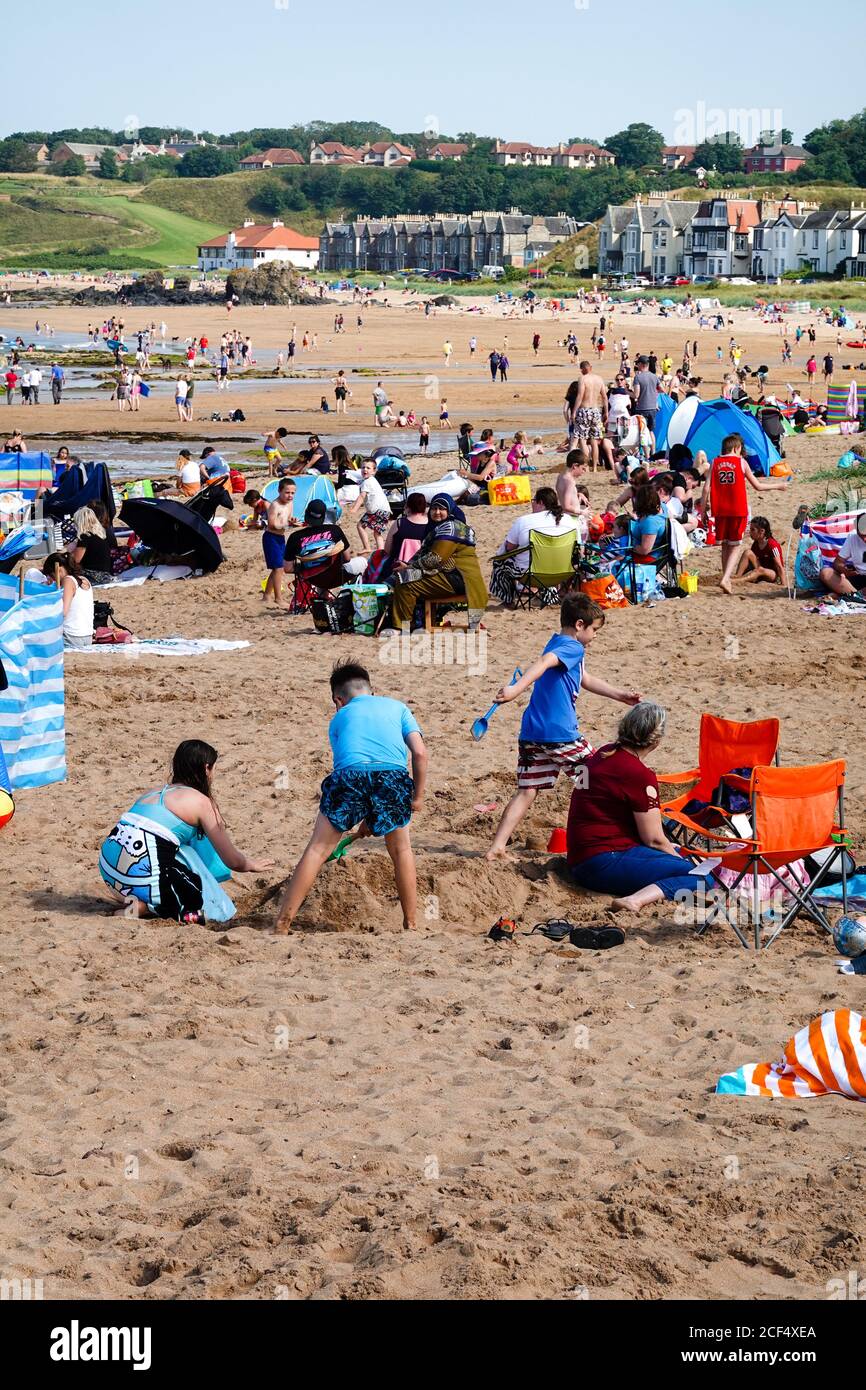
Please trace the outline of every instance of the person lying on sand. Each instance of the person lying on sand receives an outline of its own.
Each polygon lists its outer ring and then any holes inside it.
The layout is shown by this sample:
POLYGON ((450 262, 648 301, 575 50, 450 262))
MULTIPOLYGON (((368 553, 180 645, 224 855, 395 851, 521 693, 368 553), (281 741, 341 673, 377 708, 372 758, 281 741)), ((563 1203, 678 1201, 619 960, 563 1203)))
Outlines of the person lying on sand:
POLYGON ((506 849, 512 835, 533 804, 539 791, 554 787, 561 771, 575 783, 584 776, 584 761, 594 749, 579 730, 575 704, 581 689, 629 704, 636 704, 642 699, 638 692, 615 688, 600 679, 587 676, 584 669, 586 649, 598 635, 605 621, 604 611, 584 594, 569 595, 561 605, 561 630, 549 640, 540 659, 533 663, 518 681, 499 690, 495 697, 497 704, 511 701, 533 686, 533 690, 520 726, 517 773, 518 791, 504 811, 486 859, 514 860, 506 849))
POLYGON ((230 920, 236 907, 219 885, 234 872, 259 872, 274 866, 271 859, 253 859, 237 849, 229 836, 213 796, 212 779, 218 753, 208 743, 195 739, 180 742, 173 756, 170 783, 139 798, 127 813, 120 817, 101 846, 98 863, 101 877, 120 906, 117 913, 167 918, 187 924, 230 920))
POLYGON ((323 782, 320 806, 311 837, 285 891, 274 930, 276 934, 289 934, 294 920, 326 860, 346 834, 358 826, 362 835, 382 836, 392 861, 405 929, 416 929, 417 888, 415 862, 409 834, 410 815, 422 807, 428 758, 419 726, 408 707, 396 700, 373 695, 369 672, 359 664, 348 662, 334 668, 330 678, 331 696, 337 711, 328 727, 335 768, 323 782), (411 777, 406 768, 407 748, 412 763, 411 777))

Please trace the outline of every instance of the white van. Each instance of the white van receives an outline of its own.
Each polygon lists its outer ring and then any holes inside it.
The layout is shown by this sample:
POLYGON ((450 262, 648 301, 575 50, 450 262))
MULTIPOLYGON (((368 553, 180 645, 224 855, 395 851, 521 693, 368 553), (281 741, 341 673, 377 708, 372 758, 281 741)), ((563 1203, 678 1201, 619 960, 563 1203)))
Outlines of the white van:
POLYGON ((481 276, 484 278, 499 279, 504 276, 504 267, 497 265, 488 265, 481 266, 481 276))

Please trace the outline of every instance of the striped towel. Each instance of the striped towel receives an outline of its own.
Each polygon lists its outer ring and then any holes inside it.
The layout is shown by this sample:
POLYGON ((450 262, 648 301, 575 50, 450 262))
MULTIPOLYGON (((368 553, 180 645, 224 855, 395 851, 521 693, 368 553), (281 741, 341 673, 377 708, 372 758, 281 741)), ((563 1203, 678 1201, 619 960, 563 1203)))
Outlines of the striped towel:
MULTIPOLYGON (((9 684, 0 694, 0 743, 12 789, 30 788, 66 780, 62 593, 55 586, 40 586, 43 591, 31 594, 6 609, 0 617, 0 656, 9 684)), ((2 576, 5 591, 10 577, 2 576)), ((17 580, 11 580, 14 586, 17 594, 17 580)))
POLYGON ((783 1059, 777 1062, 748 1064, 719 1078, 715 1093, 747 1096, 802 1098, 831 1094, 838 1094, 861 1101, 866 1100, 866 1022, 861 1015, 847 1009, 824 1012, 799 1031, 787 1044, 783 1059))
POLYGON ((808 521, 803 528, 803 534, 811 534, 819 546, 823 560, 828 564, 832 564, 842 545, 849 535, 856 531, 857 519, 863 509, 856 511, 837 513, 829 517, 808 521))
POLYGON ((33 501, 39 489, 53 487, 53 469, 50 455, 44 452, 24 453, 0 453, 0 492, 21 492, 26 500, 33 501))

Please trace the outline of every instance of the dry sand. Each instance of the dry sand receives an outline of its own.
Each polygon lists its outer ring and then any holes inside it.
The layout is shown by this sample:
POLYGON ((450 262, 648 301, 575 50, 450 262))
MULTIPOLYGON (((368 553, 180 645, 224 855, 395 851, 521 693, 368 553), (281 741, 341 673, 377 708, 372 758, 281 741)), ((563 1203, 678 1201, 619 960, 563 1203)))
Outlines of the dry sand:
MULTIPOLYGON (((757 959, 719 927, 700 940, 665 907, 632 923, 625 947, 599 955, 558 948, 536 936, 508 948, 484 939, 499 913, 518 915, 525 928, 565 910, 582 923, 603 921, 607 901, 571 890, 544 846, 567 812, 567 790, 543 796, 517 842, 519 865, 493 869, 482 858, 497 814, 474 810, 512 792, 518 711, 501 711, 483 744, 472 743, 468 727, 512 668, 537 655, 555 625, 551 613, 488 613, 487 669, 383 666, 371 639, 315 637, 310 621, 263 610, 260 547, 255 535, 227 532, 227 562, 212 579, 112 593, 117 616, 140 634, 249 638, 250 649, 186 661, 72 654, 67 664, 68 782, 19 796, 15 820, 3 831, 2 1044, 3 1275, 43 1278, 46 1298, 434 1298, 826 1298, 826 1281, 863 1266, 862 1112, 842 1099, 776 1102, 713 1097, 717 1076, 747 1061, 774 1059, 791 1033, 824 1008, 863 1007, 863 979, 836 976, 832 946, 811 924, 797 925, 757 959), (308 833, 329 761, 327 675, 334 658, 350 654, 371 664, 377 688, 412 704, 431 753, 429 800, 414 824, 424 922, 416 935, 403 934, 387 858, 371 843, 326 870, 293 937, 276 939, 259 929, 274 910, 268 892, 287 875, 308 833), (238 921, 216 932, 105 916, 96 857, 104 832, 142 790, 161 783, 174 744, 194 734, 217 745, 219 801, 238 844, 276 859, 276 870, 237 883, 238 921)), ((784 763, 848 757, 847 805, 858 859, 866 858, 866 757, 863 745, 863 618, 818 618, 771 590, 725 599, 712 584, 720 553, 700 553, 701 591, 690 600, 612 614, 589 659, 594 672, 660 700, 670 708, 667 741, 654 760, 659 771, 692 765, 701 711, 781 718, 784 763)), ((800 480, 765 506, 785 544, 796 505, 825 493, 802 478, 839 457, 840 440, 794 440, 788 450, 800 480)), ((581 725, 596 743, 610 735, 620 707, 582 695, 581 725)), ((507 508, 475 510, 484 565, 514 516, 507 508)), ((93 429, 95 412, 68 406, 76 431, 93 429)), ((607 501, 610 482, 590 480, 593 501, 607 501)), ((417 347, 402 327, 393 357, 417 347)), ((430 459, 413 476, 437 476, 430 459)), ((649 346, 629 322, 632 345, 649 346)))

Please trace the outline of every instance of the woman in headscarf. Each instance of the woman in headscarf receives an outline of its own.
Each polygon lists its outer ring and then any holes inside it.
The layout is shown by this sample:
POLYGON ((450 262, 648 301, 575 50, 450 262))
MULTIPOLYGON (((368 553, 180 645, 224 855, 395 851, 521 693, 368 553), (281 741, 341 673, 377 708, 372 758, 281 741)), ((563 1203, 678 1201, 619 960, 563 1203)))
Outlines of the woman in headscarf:
POLYGON ((477 557, 475 533, 451 497, 443 493, 434 496, 428 507, 428 531, 422 547, 413 558, 410 567, 399 572, 393 598, 393 621, 397 627, 411 621, 417 604, 429 598, 443 598, 454 596, 457 602, 466 601, 470 629, 477 628, 486 608, 489 597, 477 557))

